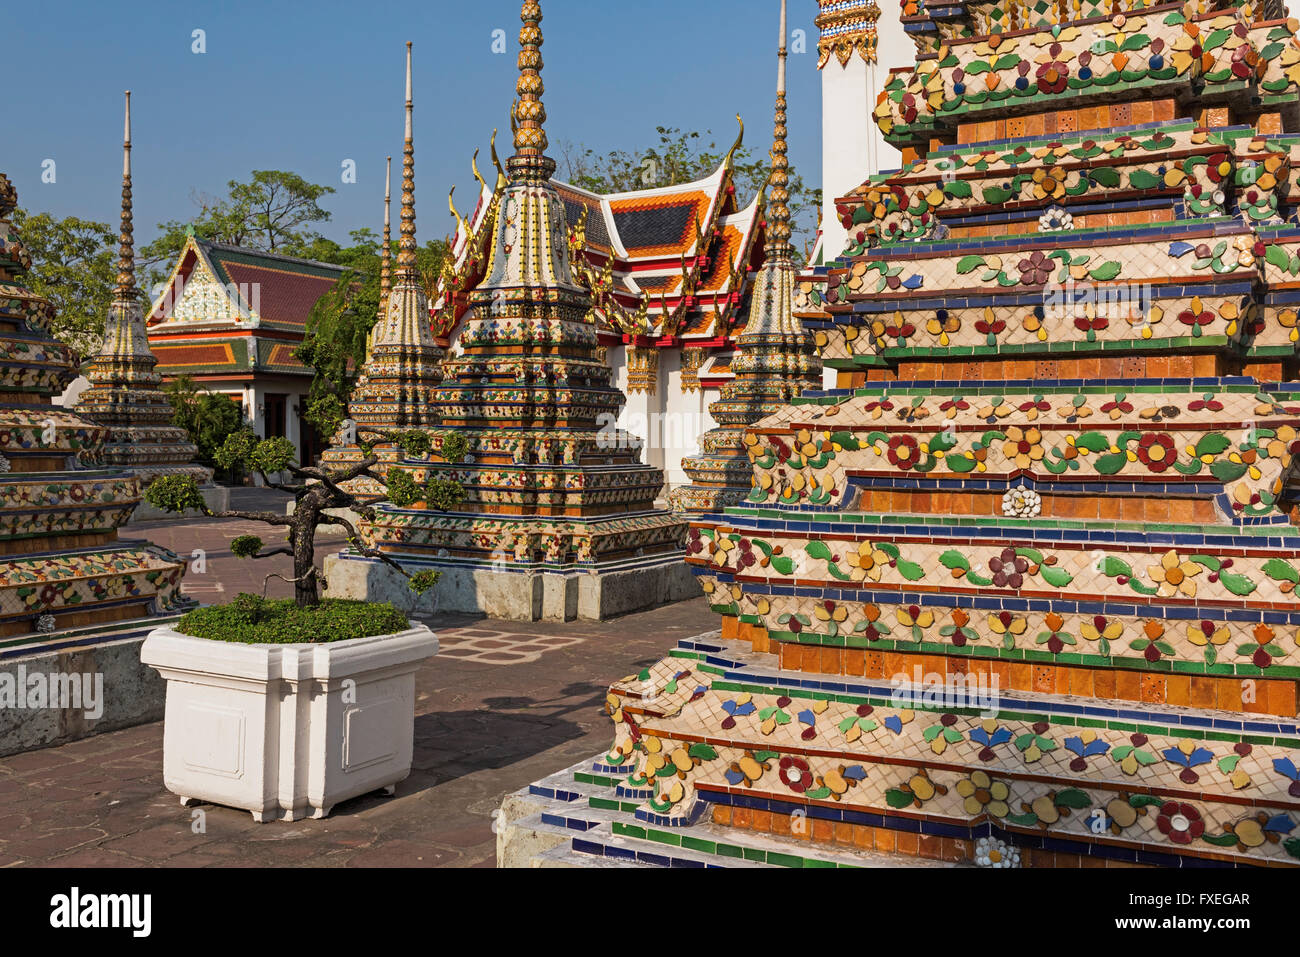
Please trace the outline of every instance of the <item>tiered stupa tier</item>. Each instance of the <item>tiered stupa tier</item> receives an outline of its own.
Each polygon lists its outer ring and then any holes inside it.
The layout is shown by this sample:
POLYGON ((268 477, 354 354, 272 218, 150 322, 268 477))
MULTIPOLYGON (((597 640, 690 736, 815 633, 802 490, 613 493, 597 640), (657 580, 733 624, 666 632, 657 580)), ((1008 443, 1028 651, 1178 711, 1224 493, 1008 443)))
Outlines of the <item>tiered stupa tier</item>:
MULTIPOLYGON (((388 289, 389 201, 386 195, 381 301, 384 311, 371 333, 367 358, 348 404, 348 414, 363 440, 367 430, 390 431, 433 427, 438 421, 434 408, 436 390, 442 379, 441 365, 444 353, 432 331, 428 302, 418 269, 415 212, 411 43, 406 44, 406 95, 399 247, 395 283, 388 289)), ((323 454, 323 463, 332 467, 359 460, 363 455, 355 443, 338 442, 323 454)), ((400 455, 393 446, 384 446, 376 450, 381 458, 380 473, 400 455)), ((375 484, 362 478, 353 484, 358 491, 375 484)))
POLYGON ((745 428, 782 407, 807 388, 821 388, 821 364, 812 339, 792 313, 796 275, 791 238, 787 144, 787 100, 786 95, 787 33, 786 2, 782 0, 777 91, 764 262, 754 282, 749 316, 729 365, 736 378, 722 387, 720 399, 709 405, 710 414, 721 425, 700 437, 701 454, 683 460, 682 467, 693 483, 673 490, 669 500, 675 511, 690 513, 715 511, 740 502, 750 493, 753 461, 745 442, 745 428))
POLYGON ((31 259, 8 220, 18 201, 10 181, 0 174, 0 436, 0 658, 28 654, 39 645, 83 645, 94 641, 94 628, 121 629, 130 620, 160 615, 184 603, 179 588, 185 562, 161 546, 117 542, 117 531, 141 499, 141 480, 136 474, 103 468, 104 446, 109 430, 51 403, 76 375, 72 351, 50 337, 45 327, 53 311, 49 303, 26 288, 16 276, 31 269, 31 259))
POLYGON ((904 21, 921 51, 914 69, 892 73, 875 118, 905 160, 838 202, 855 244, 797 304, 841 388, 804 396, 751 427, 755 489, 745 504, 691 525, 688 558, 722 620, 722 638, 687 643, 676 655, 610 688, 617 740, 598 773, 618 780, 617 797, 644 799, 641 809, 581 834, 582 850, 658 846, 663 856, 756 853, 754 860, 799 861, 744 832, 755 827, 804 839, 794 854, 824 862, 847 857, 844 845, 983 864, 1300 865, 1300 657, 1297 312, 1300 297, 1299 28, 1276 3, 950 5, 932 13, 907 0, 904 21))
MULTIPOLYGON (((668 512, 653 507, 664 480, 661 470, 639 463, 640 441, 613 426, 624 397, 611 383, 611 371, 599 355, 590 295, 571 275, 565 207, 550 180, 556 165, 545 153, 540 3, 523 3, 513 152, 507 164, 509 182, 496 215, 485 278, 470 296, 470 313, 459 339, 461 353, 444 361, 446 379, 426 413, 443 428, 432 432, 435 452, 430 464, 407 463, 419 483, 430 474, 459 481, 467 492, 463 505, 454 513, 384 507, 374 523, 365 523, 361 533, 373 545, 406 561, 427 562, 463 572, 480 567, 484 572, 595 571, 622 562, 622 570, 644 570, 680 562, 684 526, 668 512), (468 440, 469 459, 453 466, 440 461, 439 451, 452 433, 468 440)), ((454 593, 480 584, 441 585, 440 603, 458 600, 454 593)), ((496 579, 519 578, 519 588, 531 588, 523 575, 494 575, 496 579)), ((554 615, 572 617, 572 595, 561 609, 554 615)), ((480 603, 477 607, 508 616, 513 613, 480 603)), ((393 300, 400 300, 400 278, 393 300)))
POLYGON ((143 308, 135 282, 132 205, 130 92, 126 97, 121 224, 117 282, 106 325, 102 349, 82 370, 91 384, 80 396, 75 411, 107 429, 102 458, 104 465, 134 471, 144 486, 160 475, 190 475, 202 486, 211 483, 212 470, 193 462, 198 450, 183 429, 172 425, 173 410, 160 388, 162 378, 155 372, 156 359, 149 346, 143 308))

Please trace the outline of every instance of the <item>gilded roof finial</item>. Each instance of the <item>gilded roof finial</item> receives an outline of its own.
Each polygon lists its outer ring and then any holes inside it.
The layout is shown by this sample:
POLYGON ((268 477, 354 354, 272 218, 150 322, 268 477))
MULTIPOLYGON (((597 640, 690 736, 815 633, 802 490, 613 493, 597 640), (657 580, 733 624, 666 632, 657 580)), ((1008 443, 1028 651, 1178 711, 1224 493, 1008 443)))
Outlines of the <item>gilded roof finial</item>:
POLYGON ((414 199, 413 109, 411 57, 412 43, 408 41, 406 56, 405 136, 404 140, 399 252, 397 260, 399 281, 403 278, 414 278, 417 265, 417 253, 414 199))
POLYGON ((131 299, 135 293, 131 158, 131 136, 130 91, 125 91, 124 145, 120 239, 117 281, 115 289, 115 296, 120 299, 131 299))
POLYGON ((767 236, 766 241, 768 255, 789 255, 792 249, 790 242, 791 234, 788 185, 786 73, 787 55, 787 0, 781 0, 780 28, 778 56, 778 76, 774 131, 774 141, 771 153, 772 170, 769 179, 771 193, 768 208, 767 236))
POLYGON ((493 164, 498 174, 496 189, 499 189, 506 184, 507 180, 506 172, 501 163, 495 145, 498 130, 494 128, 490 143, 490 152, 493 164))
POLYGON ((515 153, 506 163, 511 173, 535 181, 548 181, 555 169, 555 162, 544 155, 548 142, 544 128, 546 113, 542 98, 544 87, 541 75, 543 61, 540 49, 544 41, 541 28, 542 12, 539 0, 523 0, 520 17, 523 22, 519 35, 520 49, 518 57, 519 76, 516 87, 516 100, 512 110, 515 153))
POLYGON ((738 135, 732 146, 724 158, 724 166, 728 169, 734 169, 734 165, 735 155, 742 145, 744 137, 744 123, 740 114, 736 114, 739 128, 738 135))
POLYGON ((381 287, 380 308, 380 316, 385 316, 391 285, 391 155, 387 159, 385 189, 384 222, 381 250, 381 260, 380 283, 381 287))

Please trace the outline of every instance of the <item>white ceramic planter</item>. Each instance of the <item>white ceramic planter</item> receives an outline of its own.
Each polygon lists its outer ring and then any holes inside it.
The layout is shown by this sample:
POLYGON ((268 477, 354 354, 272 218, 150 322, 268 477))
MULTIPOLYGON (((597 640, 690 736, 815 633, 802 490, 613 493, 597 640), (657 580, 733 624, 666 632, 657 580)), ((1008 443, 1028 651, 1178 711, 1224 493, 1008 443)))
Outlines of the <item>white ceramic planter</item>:
POLYGON ((186 804, 201 801, 247 809, 257 821, 325 817, 337 802, 381 789, 388 791, 409 775, 413 753, 414 675, 421 662, 438 653, 438 639, 422 625, 400 633, 323 644, 251 645, 196 638, 163 626, 151 632, 141 647, 141 662, 158 670, 167 683, 164 734, 164 784, 186 804))

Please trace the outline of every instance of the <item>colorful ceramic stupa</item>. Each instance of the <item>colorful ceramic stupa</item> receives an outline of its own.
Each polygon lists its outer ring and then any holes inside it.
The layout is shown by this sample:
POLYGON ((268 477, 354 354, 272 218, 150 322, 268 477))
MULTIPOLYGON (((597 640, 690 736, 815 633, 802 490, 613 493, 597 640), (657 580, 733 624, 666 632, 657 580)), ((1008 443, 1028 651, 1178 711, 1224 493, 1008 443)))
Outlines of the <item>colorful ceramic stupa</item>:
MULTIPOLYGON (((189 475, 201 486, 211 486, 212 470, 193 462, 198 450, 183 429, 172 425, 173 409, 160 389, 161 377, 154 371, 157 361, 150 348, 141 300, 135 284, 132 204, 130 92, 126 94, 121 224, 117 281, 105 329, 102 350, 82 368, 91 385, 80 394, 75 411, 107 429, 101 460, 105 466, 129 470, 139 476, 143 487, 160 475, 189 475)), ((220 490, 211 489, 208 499, 221 498, 220 490)))
MULTIPOLYGON (((389 198, 386 194, 381 300, 384 312, 370 334, 368 356, 348 404, 350 423, 321 460, 327 466, 340 466, 363 458, 352 430, 365 440, 367 430, 386 431, 428 428, 436 424, 435 392, 441 380, 442 351, 432 331, 428 302, 417 266, 417 250, 415 212, 411 44, 407 42, 405 121, 399 246, 395 284, 388 289, 389 198)), ((400 455, 394 447, 385 445, 376 450, 382 459, 376 474, 380 474, 400 455)), ((360 478, 352 484, 353 490, 364 491, 368 485, 379 491, 377 484, 360 478)))
POLYGON ((0 709, 0 754, 33 747, 156 716, 153 699, 140 691, 148 687, 134 642, 187 604, 179 588, 186 562, 163 547, 141 542, 118 542, 117 532, 141 500, 141 477, 104 466, 104 447, 111 431, 53 403, 77 374, 73 354, 46 331, 54 309, 17 278, 31 269, 31 260, 9 220, 18 200, 9 179, 0 174, 0 399, 0 670, 16 675, 56 671, 99 672, 106 675, 104 710, 97 722, 78 709, 47 708, 37 712, 10 707, 0 709))
POLYGON ((1298 26, 1274 3, 964 5, 933 12, 906 0, 904 23, 918 43, 917 66, 893 74, 874 115, 905 166, 872 178, 837 205, 855 244, 797 303, 841 389, 805 395, 751 428, 755 480, 747 503, 692 524, 688 558, 722 620, 721 636, 686 642, 669 658, 613 685, 608 699, 617 741, 595 767, 564 772, 529 793, 567 833, 530 818, 570 855, 597 854, 649 862, 863 863, 865 850, 979 865, 1300 865, 1300 658, 1297 311, 1300 292, 1298 26))
POLYGON ((786 2, 782 0, 776 105, 764 261, 754 283, 749 316, 729 365, 736 378, 722 387, 721 398, 709 406, 710 415, 722 425, 700 436, 701 455, 683 460, 683 468, 693 483, 673 490, 669 501, 675 511, 691 513, 715 511, 740 502, 749 494, 752 466, 745 440, 745 428, 789 402, 804 389, 821 387, 821 364, 812 339, 792 313, 796 274, 791 237, 788 181, 786 72, 787 60, 787 29, 786 2))
MULTIPOLYGON (((434 430, 432 463, 404 465, 420 483, 430 474, 459 481, 468 493, 457 513, 385 507, 361 532, 370 544, 404 561, 442 569, 438 606, 476 609, 505 618, 596 618, 685 596, 695 587, 680 562, 684 524, 653 503, 664 482, 661 470, 639 463, 640 441, 613 426, 624 397, 611 383, 611 370, 600 358, 589 293, 572 277, 565 207, 551 181, 556 163, 546 155, 545 112, 542 100, 540 3, 522 4, 517 100, 513 112, 515 151, 506 164, 509 181, 497 210, 485 278, 470 296, 470 313, 459 339, 460 353, 443 361, 445 380, 423 413, 442 427, 434 430), (469 441, 469 457, 456 465, 440 461, 439 450, 453 433, 469 441)), ((384 565, 345 554, 327 572, 333 593, 399 596, 410 590, 384 565)), ((389 316, 402 312, 401 272, 389 316)))

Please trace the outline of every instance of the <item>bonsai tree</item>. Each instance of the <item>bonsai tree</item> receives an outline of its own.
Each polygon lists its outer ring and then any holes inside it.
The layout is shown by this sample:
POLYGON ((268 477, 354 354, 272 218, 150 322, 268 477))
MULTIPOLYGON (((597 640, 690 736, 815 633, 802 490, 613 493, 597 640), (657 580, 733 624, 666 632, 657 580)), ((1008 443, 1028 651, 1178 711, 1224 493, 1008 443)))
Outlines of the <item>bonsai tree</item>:
MULTIPOLYGON (((358 462, 337 468, 296 464, 294 446, 285 438, 259 439, 249 431, 230 434, 216 451, 213 459, 223 468, 241 467, 258 474, 269 487, 292 493, 296 499, 292 515, 281 515, 271 511, 210 510, 192 476, 162 476, 152 482, 144 494, 151 505, 174 513, 193 509, 211 517, 244 519, 288 529, 288 545, 268 549, 258 535, 240 535, 231 541, 232 554, 241 558, 259 558, 285 554, 293 557, 293 578, 295 604, 302 609, 320 604, 321 587, 327 584, 315 564, 315 534, 321 525, 343 526, 350 545, 361 555, 384 562, 408 579, 413 590, 422 595, 440 579, 439 572, 426 570, 411 574, 386 554, 365 545, 350 519, 326 510, 348 510, 368 521, 375 520, 375 506, 386 503, 405 508, 422 502, 442 512, 456 507, 464 499, 464 490, 456 481, 431 477, 422 486, 406 471, 391 469, 382 477, 372 470, 380 461, 373 448, 380 442, 393 444, 409 457, 427 456, 432 448, 428 433, 413 430, 392 432, 364 432, 370 441, 357 440, 365 458, 358 462), (371 479, 385 489, 382 495, 357 495, 341 487, 357 478, 371 479), (292 482, 272 481, 271 475, 289 473, 292 482)), ((440 454, 447 463, 461 462, 469 447, 463 436, 453 434, 445 440, 440 454)))

